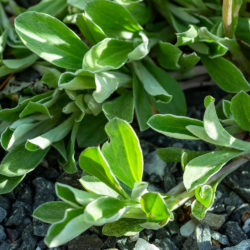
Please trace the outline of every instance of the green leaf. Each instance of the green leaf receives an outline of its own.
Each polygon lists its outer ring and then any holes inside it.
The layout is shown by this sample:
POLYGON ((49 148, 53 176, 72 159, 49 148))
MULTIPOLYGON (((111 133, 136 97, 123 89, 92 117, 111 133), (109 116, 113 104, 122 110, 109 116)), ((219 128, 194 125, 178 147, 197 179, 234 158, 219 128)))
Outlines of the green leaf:
POLYGON ((125 219, 121 219, 115 222, 105 224, 102 229, 102 234, 109 236, 113 236, 117 237, 124 236, 132 236, 143 230, 143 227, 140 226, 140 225, 143 221, 144 220, 128 219, 123 218, 125 219))
POLYGON ((168 221, 173 219, 173 215, 171 211, 167 208, 166 204, 162 196, 158 193, 154 193, 150 192, 143 195, 140 201, 142 209, 145 213, 149 222, 154 222, 159 223, 160 226, 165 225, 168 221))
POLYGON ((103 155, 99 147, 88 148, 83 151, 80 156, 79 161, 80 167, 87 173, 96 177, 103 182, 112 189, 123 196, 125 195, 123 190, 120 186, 119 183, 113 173, 109 164, 103 155))
POLYGON ((174 70, 179 69, 180 67, 179 63, 178 63, 181 56, 182 52, 179 48, 172 44, 167 42, 159 42, 159 47, 157 57, 157 59, 159 63, 162 67, 167 69, 174 70))
POLYGON ((147 122, 149 118, 153 115, 152 109, 149 101, 149 97, 146 92, 143 88, 143 86, 134 73, 133 75, 133 94, 135 109, 137 120, 139 124, 140 130, 142 131, 148 128, 147 122))
POLYGON ((84 218, 83 211, 82 209, 78 209, 76 210, 67 210, 63 219, 60 221, 52 225, 49 229, 45 238, 45 243, 46 243, 48 247, 52 248, 53 247, 57 247, 64 244, 73 239, 88 229, 91 225, 84 222, 84 218))
POLYGON ((135 184, 132 190, 131 194, 131 198, 136 200, 140 198, 143 194, 147 192, 148 184, 147 182, 141 182, 139 183, 135 183, 135 184))
POLYGON ((183 153, 186 153, 187 155, 187 161, 189 161, 196 157, 197 157, 208 152, 201 152, 193 151, 186 149, 174 147, 169 147, 167 148, 159 148, 157 149, 157 153, 162 160, 166 162, 181 162, 182 157, 183 153))
POLYGON ((229 101, 224 99, 223 98, 222 103, 223 112, 226 118, 230 118, 232 114, 231 107, 232 104, 231 101, 229 101))
POLYGON ((214 195, 213 188, 209 185, 201 185, 203 186, 198 186, 195 190, 195 196, 198 201, 206 207, 209 207, 211 204, 212 199, 214 195))
POLYGON ((246 93, 242 91, 232 98, 231 109, 232 114, 234 119, 239 126, 245 130, 250 131, 250 96, 246 93))
POLYGON ((91 73, 84 70, 79 70, 74 73, 68 72, 62 73, 59 79, 58 84, 59 89, 76 90, 94 89, 95 88, 95 84, 94 75, 91 73))
POLYGON ((46 223, 50 223, 51 224, 59 221, 63 219, 65 214, 66 210, 71 208, 73 207, 64 202, 56 201, 51 201, 53 202, 48 202, 44 203, 34 210, 33 214, 32 216, 46 223))
POLYGON ((175 34, 177 35, 177 41, 176 46, 180 46, 192 44, 198 41, 198 30, 194 25, 190 25, 188 30, 184 32, 175 34))
POLYGON ((34 152, 26 150, 24 144, 21 144, 16 147, 13 148, 3 159, 0 165, 0 174, 3 175, 10 177, 22 176, 35 169, 43 159, 49 150, 49 148, 45 150, 39 150, 34 152))
POLYGON ((187 191, 190 191, 194 189, 198 186, 204 184, 216 173, 229 161, 234 158, 242 154, 242 152, 234 150, 222 150, 218 151, 215 151, 205 154, 193 159, 193 160, 189 161, 185 168, 183 179, 184 184, 187 191))
POLYGON ((85 55, 83 61, 83 69, 94 73, 98 72, 111 70, 120 68, 121 67, 126 63, 128 59, 128 55, 134 48, 134 46, 132 42, 128 41, 109 38, 107 38, 92 47, 85 55))
POLYGON ((51 145, 55 142, 57 142, 63 139, 71 130, 74 123, 75 115, 71 115, 70 117, 66 119, 66 120, 56 127, 47 132, 48 133, 42 134, 42 135, 32 139, 29 139, 26 144, 26 149, 30 150, 31 151, 35 151, 39 149, 45 149, 51 145))
POLYGON ((204 116, 204 127, 207 134, 212 140, 214 140, 216 145, 219 145, 245 151, 249 151, 250 149, 250 143, 236 138, 230 135, 223 127, 220 122, 215 109, 214 102, 211 102, 207 108, 206 109, 204 116))
POLYGON ((161 85, 153 75, 144 67, 142 63, 138 62, 134 63, 133 62, 133 67, 137 76, 143 85, 144 88, 148 94, 154 97, 156 101, 160 102, 167 103, 171 101, 172 97, 161 85))
POLYGON ((209 59, 208 57, 202 56, 201 59, 202 62, 205 67, 213 80, 217 83, 219 87, 228 92, 232 93, 236 93, 242 90, 246 91, 250 91, 250 85, 240 70, 232 63, 228 60, 224 58, 220 57, 219 58, 209 59))
POLYGON ((110 120, 116 117, 121 119, 125 120, 130 123, 133 119, 134 109, 133 95, 132 94, 130 91, 127 91, 119 97, 109 102, 104 103, 102 107, 104 113, 106 117, 110 120))
POLYGON ((98 103, 102 103, 104 101, 120 87, 126 85, 131 82, 131 77, 128 75, 124 73, 115 71, 109 71, 107 72, 102 72, 95 74, 95 77, 96 89, 93 93, 93 97, 98 103))
POLYGON ((179 115, 186 115, 186 102, 184 94, 180 86, 177 81, 168 74, 168 73, 157 66, 151 61, 145 59, 144 64, 147 69, 155 78, 158 82, 172 97, 171 101, 168 103, 161 103, 157 102, 156 101, 155 106, 160 112, 165 114, 168 113, 179 115))
POLYGON ((5 194, 10 192, 24 179, 25 175, 21 176, 13 177, 9 177, 0 175, 0 194, 5 194))
POLYGON ((88 204, 94 200, 100 197, 99 195, 91 193, 77 189, 65 184, 60 183, 56 183, 56 193, 59 198, 68 204, 75 208, 78 208, 86 206, 88 204))
POLYGON ((106 0, 94 0, 89 2, 88 2, 85 8, 85 11, 88 17, 103 30, 106 35, 110 37, 120 37, 125 39, 129 39, 134 35, 132 34, 142 30, 142 28, 137 22, 127 9, 121 5, 117 4, 117 3, 106 0))
POLYGON ((191 208, 192 215, 198 219, 199 220, 201 220, 205 217, 206 213, 213 204, 214 202, 216 189, 221 180, 219 178, 219 180, 215 182, 211 185, 205 185, 200 187, 200 186, 195 189, 195 194, 196 200, 192 203, 191 208))
POLYGON ((183 54, 180 58, 179 62, 180 66, 180 69, 182 73, 185 73, 189 71, 199 62, 200 58, 194 51, 193 53, 187 54, 183 54))
POLYGON ((84 221, 90 224, 100 226, 104 224, 116 221, 120 219, 125 212, 126 211, 125 202, 111 197, 102 197, 92 202, 85 208, 84 213, 84 221))
POLYGON ((78 130, 79 126, 79 123, 75 123, 73 126, 67 148, 67 160, 62 166, 65 172, 72 174, 77 172, 78 169, 77 168, 75 158, 75 143, 78 130))
POLYGON ((43 13, 39 13, 30 11, 32 12, 26 12, 18 16, 15 20, 15 27, 18 34, 23 42, 28 48, 41 57, 46 60, 59 67, 73 69, 77 69, 81 68, 82 64, 82 60, 85 53, 89 48, 82 42, 78 36, 59 20, 53 17, 43 13))
POLYGON ((190 125, 194 125, 201 126, 201 128, 203 124, 202 121, 195 119, 181 116, 177 116, 168 114, 169 115, 155 115, 149 119, 148 124, 151 128, 158 132, 167 136, 172 137, 178 139, 197 140, 198 138, 196 137, 186 129, 186 126, 190 125))
POLYGON ((35 5, 29 8, 28 11, 33 11, 45 13, 50 15, 55 16, 64 10, 67 6, 67 0, 56 0, 58 1, 50 0, 42 0, 42 1, 35 5))
POLYGON ((108 186, 102 182, 97 178, 95 176, 85 175, 80 178, 79 181, 84 188, 89 192, 91 192, 100 195, 106 196, 110 196, 116 198, 120 197, 118 196, 120 195, 108 186))
POLYGON ((76 23, 76 24, 85 38, 87 39, 87 41, 93 45, 101 41, 106 38, 106 36, 102 30, 85 15, 87 14, 80 14, 77 16, 76 23))
POLYGON ((104 128, 107 121, 107 120, 103 113, 100 113, 100 114, 96 116, 90 115, 85 115, 79 126, 77 137, 77 142, 79 147, 83 148, 84 147, 92 146, 96 146, 102 143, 107 137, 104 128), (92 125, 90 127, 89 123, 90 124, 92 125))
POLYGON ((141 182, 142 175, 143 169, 143 160, 142 151, 140 146, 139 141, 135 133, 128 123, 124 121, 117 118, 113 118, 106 126, 105 129, 107 133, 110 138, 110 142, 103 145, 102 150, 103 154, 109 163, 111 169, 117 178, 118 178, 129 187, 133 188, 135 182, 141 182))
MULTIPOLYGON (((141 40, 141 42, 137 45, 133 51, 128 54, 128 58, 133 61, 141 60, 142 59, 148 55, 152 46, 153 46, 155 42, 148 39, 148 37, 142 32, 140 32, 141 40)), ((133 40, 136 41, 137 39, 133 40)))

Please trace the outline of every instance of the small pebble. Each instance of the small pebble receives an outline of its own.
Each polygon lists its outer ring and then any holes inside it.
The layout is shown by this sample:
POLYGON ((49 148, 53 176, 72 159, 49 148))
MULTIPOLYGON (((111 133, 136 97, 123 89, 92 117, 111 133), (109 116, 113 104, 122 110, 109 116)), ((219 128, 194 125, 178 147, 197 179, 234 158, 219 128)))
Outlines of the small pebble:
POLYGON ((237 245, 232 247, 227 247, 222 250, 249 250, 250 248, 250 239, 247 240, 245 240, 241 242, 237 245))
POLYGON ((188 237, 192 235, 197 225, 193 220, 190 220, 184 224, 180 229, 180 234, 184 237, 188 237))
POLYGON ((222 225, 223 225, 226 220, 225 215, 220 215, 208 212, 205 217, 203 221, 209 225, 211 229, 216 230, 220 229, 222 225))
POLYGON ((226 224, 226 234, 229 238, 230 242, 234 245, 240 244, 239 243, 247 238, 246 234, 242 231, 238 223, 234 221, 228 221, 226 224))
POLYGON ((211 249, 212 244, 211 241, 211 235, 209 227, 207 224, 199 224, 201 225, 197 226, 195 231, 196 237, 197 242, 198 250, 207 250, 211 249))
POLYGON ((154 245, 149 243, 145 240, 141 238, 140 237, 137 241, 133 250, 160 250, 160 248, 159 248, 154 245))

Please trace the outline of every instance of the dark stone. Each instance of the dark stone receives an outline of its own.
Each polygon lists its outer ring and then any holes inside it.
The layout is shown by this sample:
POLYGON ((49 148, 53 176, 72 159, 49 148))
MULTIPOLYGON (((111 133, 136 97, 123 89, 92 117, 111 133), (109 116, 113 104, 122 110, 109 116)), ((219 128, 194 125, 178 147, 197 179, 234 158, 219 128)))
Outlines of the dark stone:
POLYGON ((53 180, 53 181, 57 179, 59 177, 60 173, 54 168, 47 168, 49 169, 45 169, 43 172, 43 175, 46 179, 53 180))
POLYGON ((23 232, 22 233, 22 243, 19 249, 24 250, 31 250, 35 249, 36 244, 37 240, 33 235, 33 228, 31 223, 30 225, 26 226, 23 232))
POLYGON ((170 234, 166 228, 164 228, 166 227, 162 228, 158 230, 157 230, 155 235, 156 239, 163 240, 165 240, 165 238, 169 238, 170 236, 170 234))
POLYGON ((250 239, 246 240, 245 240, 238 244, 238 245, 231 247, 224 248, 223 250, 250 250, 250 239))
POLYGON ((103 244, 102 240, 96 235, 95 234, 89 235, 85 234, 80 236, 79 236, 71 241, 69 242, 68 246, 68 250, 98 250, 102 248, 103 244))
POLYGON ((195 233, 197 242, 198 250, 207 250, 211 249, 212 244, 211 243, 211 235, 209 227, 207 224, 200 224, 200 225, 196 227, 195 233))
POLYGON ((149 181, 154 183, 158 183, 162 181, 164 176, 164 170, 166 166, 166 164, 165 162, 161 160, 156 151, 152 151, 154 152, 149 153, 145 158, 144 172, 149 176, 149 181))
POLYGON ((116 244, 116 242, 117 238, 115 237, 107 237, 107 238, 103 244, 103 249, 114 248, 115 248, 116 244))
POLYGON ((243 200, 234 192, 230 192, 228 198, 227 196, 224 200, 225 205, 228 206, 232 206, 236 207, 242 204, 243 204, 243 200))
POLYGON ((32 208, 31 204, 26 202, 21 201, 17 200, 19 201, 14 202, 12 206, 12 208, 13 210, 19 208, 19 207, 23 207, 25 212, 30 215, 32 212, 32 208))
POLYGON ((123 250, 128 249, 127 246, 127 238, 124 238, 125 237, 116 240, 118 241, 116 243, 118 248, 121 249, 125 249, 123 250))
POLYGON ((4 227, 0 225, 0 242, 5 240, 6 238, 6 234, 4 230, 4 227))
MULTIPOLYGON (((164 182, 164 186, 165 192, 167 192, 176 185, 176 181, 174 176, 171 171, 171 167, 173 167, 173 164, 168 163, 166 169, 165 167, 164 182)), ((175 163, 174 164, 175 166, 175 163)))
POLYGON ((10 208, 10 202, 8 198, 1 195, 0 196, 0 207, 8 211, 10 208))
POLYGON ((44 242, 44 240, 42 240, 38 242, 37 247, 39 247, 41 250, 46 249, 47 249, 47 247, 44 242))
POLYGON ((178 250, 178 249, 174 242, 169 239, 171 238, 164 238, 166 239, 158 240, 159 239, 155 240, 155 244, 159 246, 161 250, 178 250))
POLYGON ((246 239, 248 239, 247 238, 246 234, 242 231, 238 223, 234 221, 228 221, 225 226, 226 230, 226 234, 229 238, 230 242, 234 245, 235 245, 246 239))
POLYGON ((33 233, 35 236, 39 236, 42 237, 46 236, 46 234, 50 225, 41 221, 38 220, 34 218, 33 221, 33 233))
POLYGON ((23 201, 27 203, 32 203, 32 198, 33 194, 31 188, 27 185, 23 183, 22 183, 17 187, 18 189, 17 191, 16 189, 16 194, 18 198, 18 200, 23 201))
POLYGON ((37 177, 37 178, 33 180, 33 184, 35 187, 35 193, 33 209, 37 208, 40 205, 46 202, 55 200, 55 195, 54 184, 46 179, 41 177, 37 177))
POLYGON ((24 219, 26 215, 24 208, 22 206, 17 208, 16 208, 8 219, 6 223, 4 224, 7 226, 18 226, 22 224, 24 219))
POLYGON ((227 178, 225 178, 223 182, 231 189, 235 191, 236 192, 249 203, 250 203, 250 183, 249 179, 250 167, 250 162, 247 162, 245 165, 238 170, 229 175, 227 178))
POLYGON ((19 237, 20 235, 20 231, 19 231, 15 229, 6 228, 6 230, 9 240, 12 242, 16 241, 19 237))
POLYGON ((7 212, 4 208, 0 207, 0 223, 6 218, 7 214, 7 212))
POLYGON ((0 243, 0 250, 7 250, 8 249, 9 250, 9 246, 11 245, 6 242, 2 242, 4 243, 0 243))
POLYGON ((193 237, 191 236, 184 242, 183 246, 183 250, 192 250, 190 249, 194 250, 197 250, 198 248, 196 239, 193 237))
POLYGON ((237 223, 240 224, 241 224, 242 220, 242 216, 244 212, 249 211, 250 211, 250 205, 248 204, 243 204, 240 206, 235 210, 233 212, 231 216, 231 220, 239 222, 237 223))
POLYGON ((171 234, 178 234, 178 233, 180 229, 180 228, 179 224, 175 221, 170 221, 167 225, 166 227, 169 231, 171 234))

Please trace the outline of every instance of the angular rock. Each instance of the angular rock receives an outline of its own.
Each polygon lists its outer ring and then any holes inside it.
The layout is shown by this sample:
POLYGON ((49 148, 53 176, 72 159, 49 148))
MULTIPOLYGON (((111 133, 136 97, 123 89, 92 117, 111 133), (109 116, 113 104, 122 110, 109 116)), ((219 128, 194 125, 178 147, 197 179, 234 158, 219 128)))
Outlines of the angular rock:
POLYGON ((39 236, 42 237, 46 236, 48 229, 50 225, 41 221, 38 220, 34 218, 33 221, 33 233, 35 236, 39 236))
POLYGON ((229 245, 229 241, 227 236, 225 235, 220 234, 219 232, 213 231, 211 233, 211 238, 217 241, 221 244, 227 246, 229 245))
POLYGON ((176 185, 176 181, 174 176, 171 171, 171 166, 176 165, 176 163, 172 164, 173 163, 168 163, 166 169, 165 167, 164 180, 164 186, 165 192, 167 192, 176 185))
POLYGON ((7 226, 17 226, 22 224, 24 219, 26 215, 25 211, 23 207, 20 207, 16 208, 8 219, 6 223, 4 224, 7 226))
POLYGON ((216 230, 220 229, 223 224, 224 224, 226 220, 225 215, 220 215, 208 212, 205 217, 203 221, 209 225, 211 229, 216 230))
POLYGON ((0 223, 6 218, 7 214, 7 212, 4 208, 0 207, 0 223))
POLYGON ((226 224, 226 234, 229 238, 230 242, 234 245, 236 245, 240 243, 242 241, 247 239, 247 238, 246 234, 242 231, 238 223, 234 221, 228 221, 226 224))
POLYGON ((243 228, 243 231, 246 233, 250 232, 250 218, 248 219, 244 222, 243 228))
POLYGON ((144 169, 145 173, 149 175, 150 176, 155 175, 155 180, 158 180, 153 182, 161 182, 159 181, 163 180, 164 174, 164 170, 166 166, 166 164, 165 162, 161 160, 156 151, 153 151, 146 156, 145 161, 144 169))
POLYGON ((36 245, 37 240, 33 235, 33 228, 31 223, 30 225, 26 226, 23 232, 22 233, 22 243, 19 249, 22 250, 34 249, 36 245))
POLYGON ((207 224, 200 224, 200 225, 196 227, 195 233, 197 242, 198 250, 207 250, 211 249, 212 245, 211 240, 211 235, 209 227, 207 224))
POLYGON ((1 195, 0 196, 0 207, 8 211, 10 207, 10 200, 8 198, 1 195))
POLYGON ((249 250, 250 248, 250 239, 247 240, 245 240, 241 242, 237 245, 232 247, 227 247, 222 250, 249 250))
POLYGON ((4 230, 4 227, 0 225, 0 242, 5 240, 6 238, 6 234, 4 230))
POLYGON ((195 230, 195 229, 197 225, 193 220, 190 220, 184 224, 180 229, 180 234, 184 237, 188 237, 192 235, 195 230))
POLYGON ((160 250, 160 248, 159 248, 154 245, 149 243, 145 240, 141 238, 140 237, 137 241, 133 250, 160 250))
POLYGON ((46 179, 41 177, 37 177, 37 178, 33 180, 33 184, 35 187, 35 192, 34 203, 33 207, 34 209, 38 207, 40 205, 46 202, 55 200, 55 195, 54 184, 46 179))
POLYGON ((246 203, 245 203, 241 205, 237 208, 237 209, 233 211, 232 215, 230 216, 231 218, 231 220, 239 222, 237 223, 240 224, 242 223, 242 217, 244 214, 245 213, 248 211, 250 211, 250 205, 246 203))

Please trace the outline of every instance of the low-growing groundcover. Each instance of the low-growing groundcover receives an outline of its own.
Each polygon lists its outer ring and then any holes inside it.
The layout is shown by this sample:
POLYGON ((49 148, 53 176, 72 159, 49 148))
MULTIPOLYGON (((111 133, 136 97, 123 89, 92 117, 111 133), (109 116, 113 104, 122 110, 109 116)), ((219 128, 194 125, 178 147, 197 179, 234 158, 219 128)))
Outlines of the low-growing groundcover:
POLYGON ((50 151, 56 152, 59 165, 68 174, 75 174, 80 167, 84 172, 80 180, 83 190, 64 184, 56 183, 56 194, 61 201, 44 203, 34 211, 33 216, 51 225, 45 238, 47 246, 56 247, 64 244, 93 226, 102 226, 102 234, 112 236, 133 235, 145 229, 159 230, 174 219, 174 210, 189 203, 192 219, 202 222, 207 212, 212 209, 218 186, 224 178, 249 160, 250 149, 249 134, 250 128, 249 63, 249 1, 202 1, 162 0, 146 1, 118 0, 58 1, 44 0, 28 9, 21 8, 15 1, 8 0, 0 4, 1 32, 1 57, 0 76, 4 78, 1 85, 3 105, 0 114, 1 146, 6 152, 0 165, 0 194, 7 194, 20 184, 27 174, 34 170, 50 151), (159 133, 179 140, 202 141, 210 145, 207 151, 193 151, 179 147, 158 148, 157 153, 165 162, 177 162, 183 174, 183 181, 167 193, 152 191, 149 184, 142 179, 144 163, 140 144, 130 122, 141 131, 152 129, 159 133), (212 82, 224 91, 224 99, 217 100, 208 95, 198 109, 205 110, 203 120, 186 116, 187 109, 185 97, 182 88, 189 88, 184 81, 203 74, 204 70, 210 75, 212 82), (24 75, 24 69, 30 69, 42 76, 36 87, 29 82, 17 81, 19 72, 24 75), (74 157, 84 148, 79 157, 74 157), (14 25, 10 18, 15 17, 14 25))

